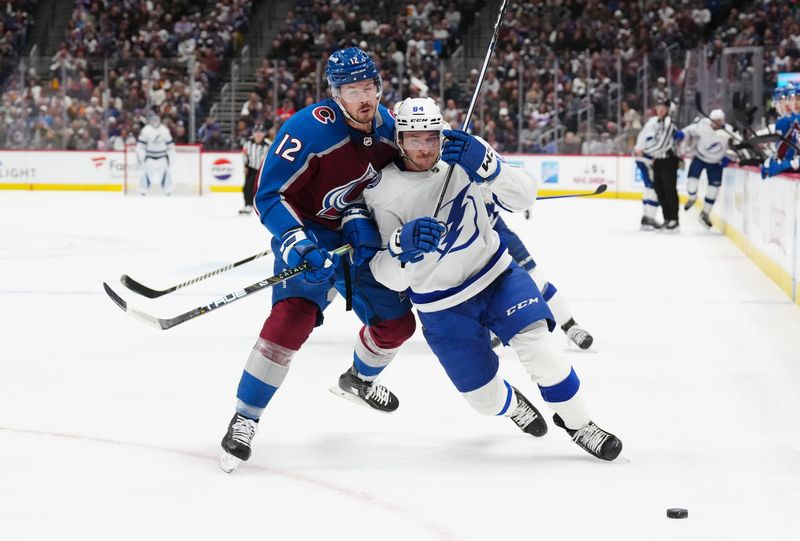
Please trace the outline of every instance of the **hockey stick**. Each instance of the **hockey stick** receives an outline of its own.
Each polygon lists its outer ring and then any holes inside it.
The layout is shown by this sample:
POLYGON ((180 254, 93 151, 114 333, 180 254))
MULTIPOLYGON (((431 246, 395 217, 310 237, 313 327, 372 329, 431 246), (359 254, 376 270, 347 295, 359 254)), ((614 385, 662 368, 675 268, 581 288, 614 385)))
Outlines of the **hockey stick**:
MULTIPOLYGON (((699 91, 695 93, 695 106, 698 112, 704 117, 714 122, 704 110, 703 111, 701 100, 702 102, 702 97, 699 91)), ((742 137, 736 134, 732 133, 723 127, 722 130, 729 135, 735 140, 743 141, 742 137)))
MULTIPOLYGON (((242 289, 226 294, 221 298, 171 318, 158 318, 131 306, 115 292, 103 281, 103 287, 111 299, 124 311, 136 319, 148 325, 165 330, 212 311, 266 288, 273 286, 304 272, 311 267, 307 261, 295 267, 287 269, 273 276, 250 285, 242 289)), ((351 248, 348 243, 332 251, 332 253, 340 255, 348 252, 351 248)))
POLYGON ((547 200, 565 198, 585 197, 590 196, 599 195, 603 193, 607 190, 607 184, 601 184, 592 192, 587 193, 563 195, 551 196, 537 197, 536 200, 538 201, 543 200, 547 200))
POLYGON ((234 268, 264 256, 271 254, 271 250, 267 250, 223 267, 163 290, 156 290, 144 285, 124 273, 120 278, 120 282, 127 288, 134 292, 149 298, 156 298, 196 283, 206 279, 228 271, 234 268))
MULTIPOLYGON (((477 102, 489 63, 494 51, 499 35, 500 27, 508 4, 508 0, 503 0, 499 10, 498 16, 495 24, 492 37, 483 62, 479 75, 476 87, 472 96, 471 101, 462 126, 462 130, 466 131, 468 127, 477 102)), ((450 163, 433 215, 434 218, 438 217, 455 165, 450 163)))
MULTIPOLYGON (((752 128, 747 120, 747 103, 742 103, 741 94, 737 93, 734 93, 733 105, 734 107, 734 116, 738 122, 749 131, 750 131, 754 138, 757 137, 764 137, 764 135, 759 136, 756 131, 752 128)), ((765 135, 773 135, 776 139, 785 143, 799 153, 800 153, 800 149, 792 142, 783 135, 775 131, 765 135)))

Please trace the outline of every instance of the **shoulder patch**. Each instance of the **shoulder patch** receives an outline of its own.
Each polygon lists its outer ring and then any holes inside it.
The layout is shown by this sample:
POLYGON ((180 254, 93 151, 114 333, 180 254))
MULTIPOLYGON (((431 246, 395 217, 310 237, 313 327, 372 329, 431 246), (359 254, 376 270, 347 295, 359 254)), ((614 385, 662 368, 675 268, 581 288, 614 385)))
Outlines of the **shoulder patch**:
POLYGON ((374 178, 367 184, 367 185, 365 189, 371 189, 377 186, 380 182, 382 178, 382 171, 378 171, 374 178))
POLYGON ((327 106, 318 106, 311 112, 316 120, 323 124, 333 123, 336 119, 336 115, 333 109, 327 106))

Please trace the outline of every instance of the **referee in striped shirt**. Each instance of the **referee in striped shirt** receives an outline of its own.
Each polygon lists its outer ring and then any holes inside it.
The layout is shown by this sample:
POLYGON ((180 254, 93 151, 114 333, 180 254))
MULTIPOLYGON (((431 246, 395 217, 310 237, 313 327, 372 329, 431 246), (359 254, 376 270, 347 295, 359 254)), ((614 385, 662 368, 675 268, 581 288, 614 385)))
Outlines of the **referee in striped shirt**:
POLYGON ((656 116, 650 118, 642 129, 644 133, 646 143, 645 148, 636 150, 637 155, 650 155, 653 159, 653 187, 657 195, 665 219, 664 229, 668 231, 677 232, 679 225, 678 215, 679 205, 677 189, 677 174, 679 159, 675 147, 675 139, 676 127, 669 113, 670 101, 666 99, 659 99, 656 104, 656 116))
POLYGON ((258 173, 261 165, 272 142, 266 137, 267 129, 262 123, 256 123, 253 128, 251 136, 246 140, 242 146, 242 151, 245 170, 245 183, 243 189, 243 193, 245 205, 238 213, 246 215, 252 212, 258 173))

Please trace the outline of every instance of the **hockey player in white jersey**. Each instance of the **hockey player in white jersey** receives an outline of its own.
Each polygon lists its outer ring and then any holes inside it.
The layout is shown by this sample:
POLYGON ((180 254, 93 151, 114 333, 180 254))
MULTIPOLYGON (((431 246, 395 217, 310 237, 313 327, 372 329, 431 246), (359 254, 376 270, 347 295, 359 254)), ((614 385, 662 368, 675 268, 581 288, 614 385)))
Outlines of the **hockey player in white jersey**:
POLYGON ((139 184, 140 193, 146 196, 152 184, 159 184, 166 195, 171 195, 173 187, 170 170, 171 164, 175 163, 175 146, 169 129, 161 123, 160 117, 155 114, 151 114, 148 119, 148 124, 143 127, 138 137, 136 151, 137 159, 142 171, 139 184))
POLYGON ((691 124, 675 134, 678 139, 686 138, 686 142, 694 155, 689 168, 687 179, 687 190, 689 198, 683 209, 688 210, 696 203, 700 175, 705 170, 708 183, 705 195, 704 206, 699 216, 700 222, 708 228, 712 226, 710 215, 721 185, 723 169, 737 156, 730 146, 732 126, 728 125, 726 130, 725 115, 721 109, 713 109, 707 118, 702 118, 691 124))
POLYGON ((443 130, 443 121, 436 102, 427 98, 408 98, 396 108, 396 140, 402 158, 386 167, 364 192, 365 201, 373 213, 386 247, 369 262, 374 276, 392 290, 405 291, 417 309, 424 335, 452 382, 475 410, 484 415, 508 416, 527 433, 544 435, 547 425, 533 406, 499 374, 498 358, 490 347, 490 331, 512 347, 539 388, 546 403, 555 411, 554 422, 566 430, 576 444, 599 459, 614 460, 623 446, 617 437, 594 424, 583 401, 578 376, 566 360, 550 334, 556 322, 530 275, 515 263, 491 225, 483 204, 482 186, 489 188, 498 204, 511 211, 525 211, 535 202, 536 183, 521 169, 504 162, 485 141, 460 131, 443 130), (442 222, 431 216, 449 164, 456 164, 441 209, 442 222), (442 149, 442 134, 449 138, 442 149))

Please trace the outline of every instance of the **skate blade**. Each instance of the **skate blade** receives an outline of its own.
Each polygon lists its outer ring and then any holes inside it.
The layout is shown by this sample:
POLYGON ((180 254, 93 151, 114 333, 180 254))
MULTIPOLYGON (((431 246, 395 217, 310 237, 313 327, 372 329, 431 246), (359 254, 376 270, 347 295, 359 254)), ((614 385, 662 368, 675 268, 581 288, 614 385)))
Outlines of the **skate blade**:
POLYGON ((220 469, 229 474, 233 472, 237 469, 242 460, 226 452, 222 452, 224 453, 220 456, 219 465, 220 469))
POLYGON ((388 411, 383 411, 372 407, 367 403, 357 396, 347 392, 343 390, 337 385, 329 388, 330 392, 335 395, 373 411, 386 414, 393 413, 388 411))
POLYGON ((598 352, 593 343, 589 348, 585 349, 581 348, 570 339, 567 336, 565 344, 563 348, 563 351, 571 353, 592 354, 597 354, 598 352))

